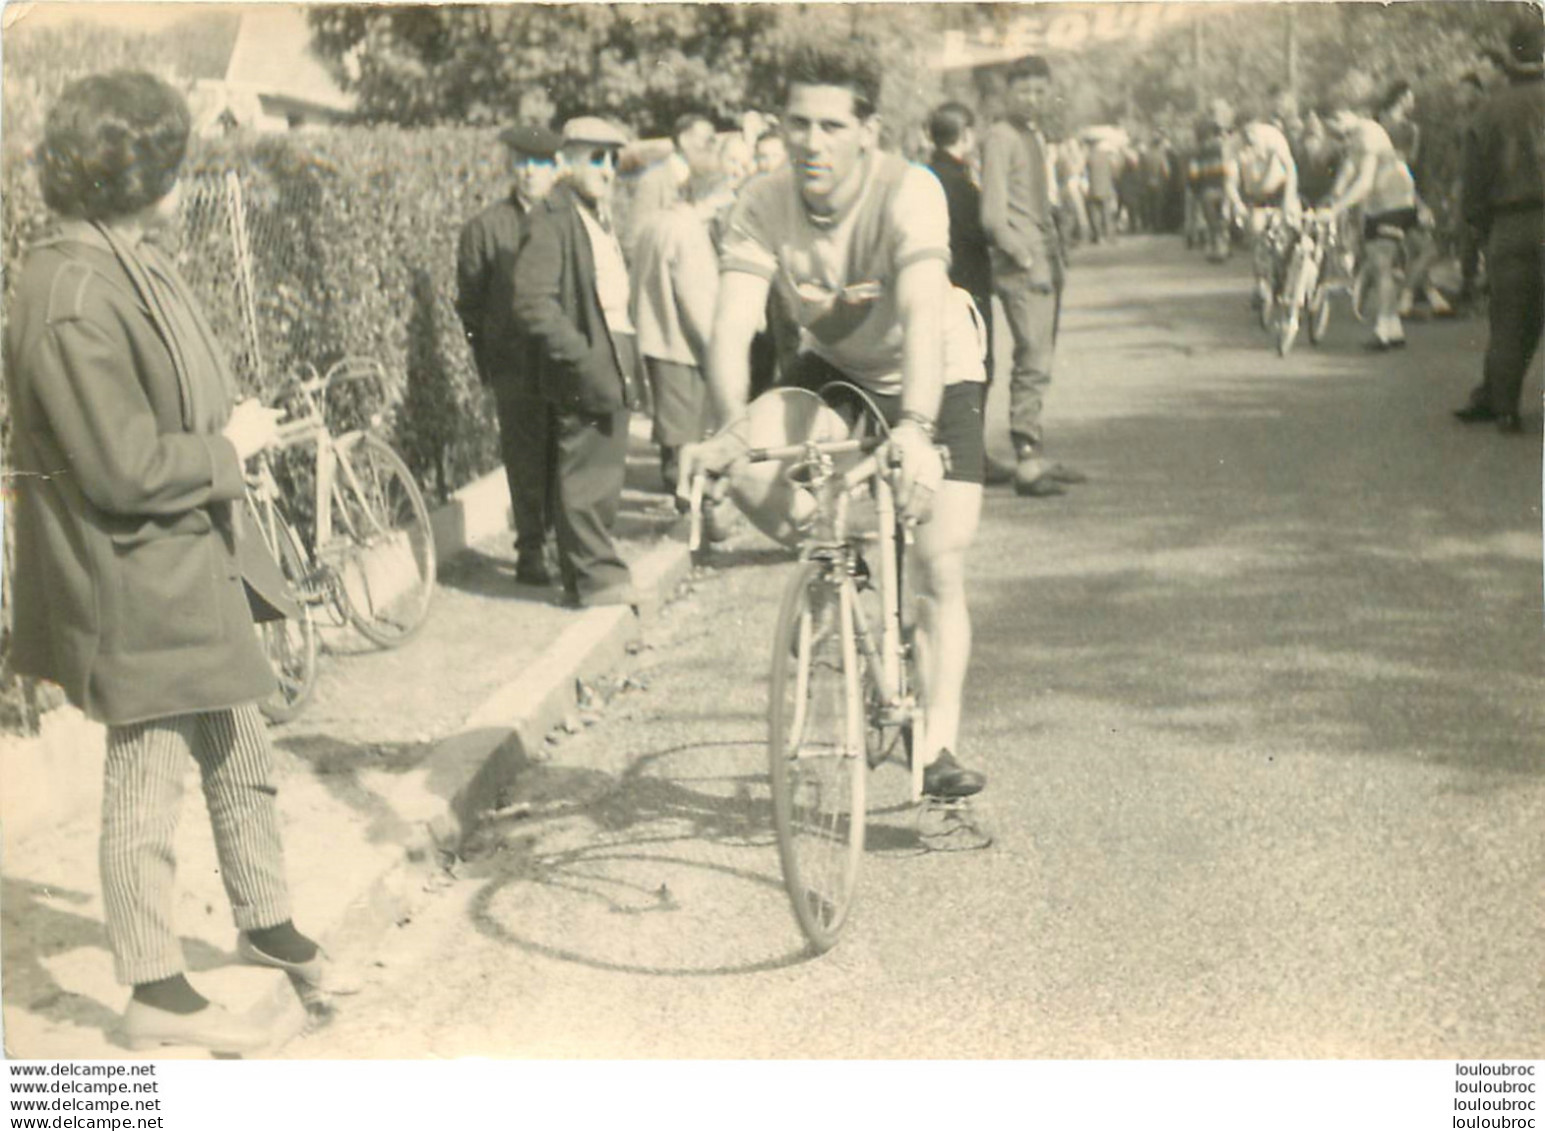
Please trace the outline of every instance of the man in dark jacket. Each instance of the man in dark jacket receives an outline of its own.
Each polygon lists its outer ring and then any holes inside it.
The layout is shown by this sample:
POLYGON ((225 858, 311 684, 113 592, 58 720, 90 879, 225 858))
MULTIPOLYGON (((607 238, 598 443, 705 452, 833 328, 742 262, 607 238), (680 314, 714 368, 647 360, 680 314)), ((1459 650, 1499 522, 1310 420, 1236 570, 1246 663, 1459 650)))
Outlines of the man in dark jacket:
POLYGON ((1545 322, 1545 273, 1540 250, 1545 241, 1545 77, 1545 33, 1536 14, 1517 23, 1509 37, 1509 84, 1484 105, 1476 122, 1474 144, 1467 156, 1462 196, 1465 216, 1486 239, 1486 264, 1490 282, 1489 335, 1481 384, 1471 393, 1470 402, 1454 414, 1465 423, 1496 421, 1502 432, 1522 432, 1519 404, 1521 389, 1545 322))
POLYGON ((555 157, 561 138, 540 126, 521 125, 507 129, 499 136, 510 156, 513 184, 508 196, 484 209, 464 226, 459 239, 456 306, 482 382, 495 394, 500 434, 501 456, 506 469, 516 536, 517 582, 547 587, 552 580, 547 558, 548 535, 553 526, 554 434, 550 412, 538 394, 531 343, 520 330, 514 318, 514 270, 528 212, 550 192, 556 177, 555 157))
POLYGON ((975 147, 974 116, 968 107, 958 102, 948 102, 935 109, 929 120, 929 132, 934 148, 929 166, 944 188, 949 217, 951 262, 949 272, 950 283, 968 292, 975 303, 986 330, 987 351, 986 374, 990 382, 993 371, 991 356, 992 282, 989 243, 981 221, 981 193, 966 160, 975 147))
POLYGON ((560 184, 529 216, 526 239, 516 263, 514 309, 519 328, 532 339, 537 388, 556 420, 557 477, 556 522, 558 558, 567 602, 574 607, 635 603, 628 568, 619 556, 611 535, 624 486, 629 414, 637 367, 635 335, 629 316, 630 285, 623 254, 610 217, 617 153, 627 139, 618 128, 600 118, 582 117, 566 122, 557 161, 560 184))

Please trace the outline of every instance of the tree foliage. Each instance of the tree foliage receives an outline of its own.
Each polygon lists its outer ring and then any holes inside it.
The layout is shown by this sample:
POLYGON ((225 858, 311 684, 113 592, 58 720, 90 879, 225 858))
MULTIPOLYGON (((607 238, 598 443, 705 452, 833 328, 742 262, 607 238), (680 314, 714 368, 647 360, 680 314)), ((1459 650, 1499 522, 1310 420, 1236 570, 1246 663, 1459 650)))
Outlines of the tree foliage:
POLYGON ((371 120, 413 125, 452 122, 486 124, 513 119, 522 94, 537 88, 547 93, 558 120, 582 113, 616 117, 644 135, 662 135, 680 113, 697 109, 728 123, 743 109, 774 105, 779 91, 778 60, 784 48, 800 37, 858 39, 872 44, 894 80, 886 98, 904 113, 935 86, 923 57, 939 12, 931 5, 586 4, 436 7, 321 6, 310 13, 317 51, 334 62, 340 80, 359 95, 362 112, 371 120))

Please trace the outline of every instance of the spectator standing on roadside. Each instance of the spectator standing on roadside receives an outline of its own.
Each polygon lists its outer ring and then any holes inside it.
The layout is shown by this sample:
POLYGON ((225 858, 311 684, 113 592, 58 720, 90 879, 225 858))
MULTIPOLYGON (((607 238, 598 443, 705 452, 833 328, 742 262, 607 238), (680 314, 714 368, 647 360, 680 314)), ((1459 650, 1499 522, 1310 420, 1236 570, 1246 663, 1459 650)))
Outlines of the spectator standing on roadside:
POLYGON ((556 178, 556 154, 561 138, 542 126, 517 125, 499 134, 511 162, 513 186, 507 197, 487 207, 465 225, 458 244, 456 310, 463 327, 482 383, 494 392, 502 453, 511 498, 517 557, 516 582, 543 587, 552 584, 549 539, 552 530, 556 442, 551 405, 539 395, 531 342, 521 331, 514 316, 514 273, 528 213, 552 188, 556 178))
POLYGON ((1084 147, 1075 135, 1049 144, 1054 155, 1053 170, 1056 179, 1058 208, 1062 221, 1061 228, 1074 246, 1088 237, 1089 225, 1085 194, 1086 170, 1084 147))
POLYGON ((1038 123, 1051 88, 1051 70, 1043 57, 1029 56, 1015 64, 1008 75, 1005 94, 1008 116, 991 127, 985 140, 983 156, 982 221, 990 243, 994 289, 1002 302, 1013 340, 1010 393, 1010 433, 1016 454, 1015 490, 1025 497, 1040 497, 1065 494, 1065 484, 1083 481, 1082 473, 1044 459, 1044 434, 1041 419, 1045 391, 1051 380, 1065 264, 1055 218, 1048 145, 1038 123))
POLYGON ((1116 173, 1117 153, 1109 143, 1099 139, 1089 142, 1087 154, 1087 186, 1086 205, 1090 223, 1090 241, 1095 244, 1112 240, 1117 202, 1116 173))
POLYGON ((612 537, 625 479, 629 410, 636 402, 637 348, 630 313, 630 280, 610 214, 618 153, 627 138, 614 124, 595 117, 578 117, 564 124, 557 162, 560 184, 528 214, 528 234, 515 266, 515 315, 521 330, 533 340, 538 389, 555 417, 557 438, 556 543, 566 602, 573 607, 635 603, 629 570, 619 555, 612 537))
POLYGON ((1479 113, 1486 97, 1486 86, 1479 74, 1473 71, 1465 74, 1458 84, 1459 139, 1458 152, 1458 167, 1450 187, 1450 233, 1459 262, 1461 282, 1457 298, 1459 306, 1468 314, 1478 298, 1478 287, 1482 241, 1474 226, 1466 217, 1463 200, 1464 171, 1475 149, 1479 113))
POLYGON ((969 108, 958 102, 948 102, 933 110, 928 123, 929 135, 934 147, 929 166, 943 187, 949 216, 951 261, 949 271, 950 282, 970 294, 982 320, 987 348, 985 371, 989 383, 992 376, 992 279, 989 242, 981 221, 981 193, 967 160, 976 148, 975 117, 969 108))
POLYGON ((293 926, 269 740, 256 704, 274 691, 274 678, 254 628, 254 615, 277 618, 284 585, 255 530, 241 528, 245 460, 275 442, 278 412, 237 397, 220 345, 173 260, 156 246, 157 235, 175 223, 191 119, 181 95, 149 73, 119 72, 83 78, 65 88, 48 113, 38 160, 43 196, 59 225, 29 251, 6 316, 4 370, 8 385, 15 554, 11 664, 16 672, 54 681, 87 717, 106 724, 100 857, 106 936, 118 982, 133 986, 122 1033, 134 1050, 179 1044, 225 1053, 254 1052, 273 1040, 266 1027, 208 1001, 189 984, 175 924, 176 835, 186 768, 196 761, 242 960, 283 970, 314 990, 350 991, 324 952, 293 926))
POLYGON ((1545 242, 1545 80, 1545 32, 1536 16, 1519 21, 1509 34, 1508 84, 1485 103, 1477 119, 1474 145, 1466 166, 1463 193, 1466 216, 1486 238, 1486 261, 1490 284, 1489 331, 1482 381, 1456 416, 1464 422, 1496 421, 1503 433, 1523 432, 1519 406, 1521 388, 1545 323, 1545 273, 1540 252, 1545 242))
POLYGON ((672 149, 669 155, 644 172, 635 184, 628 214, 627 249, 631 259, 634 242, 650 216, 657 211, 675 206, 695 168, 712 159, 717 147, 717 134, 711 120, 703 113, 691 112, 677 118, 672 128, 672 149))
POLYGON ((769 132, 762 135, 754 145, 755 171, 760 174, 772 173, 788 164, 788 158, 786 144, 780 133, 769 132))
POLYGON ((724 177, 705 168, 694 173, 677 205, 654 213, 646 222, 635 243, 632 319, 637 329, 638 348, 650 383, 653 412, 653 441, 659 446, 662 481, 669 492, 676 488, 680 448, 703 439, 706 418, 706 389, 704 377, 718 283, 718 256, 709 229, 723 198, 724 177))

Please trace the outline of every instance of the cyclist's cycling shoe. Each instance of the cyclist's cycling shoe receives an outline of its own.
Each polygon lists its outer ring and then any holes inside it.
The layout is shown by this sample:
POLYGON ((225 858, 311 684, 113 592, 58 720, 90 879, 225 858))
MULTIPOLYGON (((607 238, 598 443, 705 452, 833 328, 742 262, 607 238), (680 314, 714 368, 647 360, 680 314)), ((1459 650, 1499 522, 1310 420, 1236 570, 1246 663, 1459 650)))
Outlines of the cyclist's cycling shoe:
POLYGON ((924 795, 932 798, 953 799, 971 796, 981 791, 986 783, 985 774, 968 769, 957 762, 949 750, 944 750, 933 763, 925 767, 923 773, 922 790, 924 795))

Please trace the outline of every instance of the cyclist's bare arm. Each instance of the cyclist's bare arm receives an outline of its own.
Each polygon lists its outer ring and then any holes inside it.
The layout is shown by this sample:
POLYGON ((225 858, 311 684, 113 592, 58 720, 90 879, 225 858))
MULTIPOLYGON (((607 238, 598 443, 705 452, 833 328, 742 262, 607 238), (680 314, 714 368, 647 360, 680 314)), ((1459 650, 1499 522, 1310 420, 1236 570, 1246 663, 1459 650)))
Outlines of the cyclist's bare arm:
POLYGON ((902 377, 902 411, 918 413, 930 420, 936 419, 942 402, 945 379, 944 321, 950 286, 945 261, 939 258, 931 257, 910 263, 898 272, 896 285, 898 317, 903 334, 902 377))
POLYGON ((1373 188, 1377 171, 1378 157, 1372 152, 1360 152, 1350 155, 1342 169, 1347 183, 1343 184, 1343 177, 1338 174, 1337 185, 1327 206, 1333 212, 1343 211, 1362 202, 1373 188))
POLYGON ((744 411, 748 400, 750 384, 749 348, 765 311, 770 287, 769 279, 744 271, 726 271, 721 276, 714 314, 706 377, 716 421, 720 427, 739 417, 744 411))

